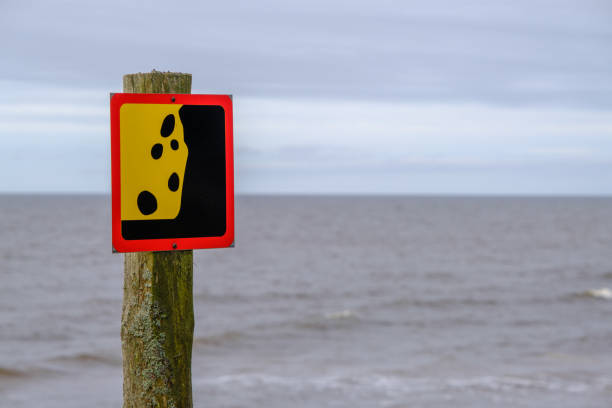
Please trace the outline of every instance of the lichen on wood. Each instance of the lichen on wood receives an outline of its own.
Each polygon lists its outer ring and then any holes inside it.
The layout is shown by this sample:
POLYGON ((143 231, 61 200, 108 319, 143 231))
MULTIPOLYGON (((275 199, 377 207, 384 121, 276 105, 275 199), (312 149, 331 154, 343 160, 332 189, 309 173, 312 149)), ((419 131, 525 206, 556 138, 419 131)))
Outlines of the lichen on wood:
MULTIPOLYGON (((193 308, 193 251, 171 251, 166 252, 142 252, 125 254, 124 279, 124 295, 121 328, 124 379, 123 384, 124 408, 192 408, 191 371, 191 361, 194 323, 193 308)), ((124 75, 124 91, 143 93, 190 93, 191 74, 153 72, 145 74, 124 75)))
POLYGON ((193 265, 192 251, 176 251, 174 252, 159 252, 129 253, 125 255, 124 301, 121 330, 124 359, 124 408, 161 407, 191 407, 191 356, 194 325, 192 287, 193 265))

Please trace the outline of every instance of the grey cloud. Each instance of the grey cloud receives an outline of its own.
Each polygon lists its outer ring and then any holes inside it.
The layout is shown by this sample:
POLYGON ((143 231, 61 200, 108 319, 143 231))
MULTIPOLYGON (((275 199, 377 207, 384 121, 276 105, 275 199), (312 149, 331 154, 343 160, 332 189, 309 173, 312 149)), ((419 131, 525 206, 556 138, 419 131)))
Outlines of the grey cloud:
POLYGON ((92 4, 85 2, 11 2, 3 5, 0 33, 5 40, 0 78, 120 90, 122 74, 153 69, 183 71, 194 73, 194 90, 202 92, 227 92, 255 96, 313 96, 330 98, 392 99, 418 101, 472 101, 500 104, 554 104, 608 108, 612 106, 612 53, 610 49, 612 8, 604 2, 565 1, 459 2, 449 0, 430 2, 375 2, 357 1, 348 3, 312 1, 302 5, 279 1, 249 2, 126 2, 108 1, 92 4))

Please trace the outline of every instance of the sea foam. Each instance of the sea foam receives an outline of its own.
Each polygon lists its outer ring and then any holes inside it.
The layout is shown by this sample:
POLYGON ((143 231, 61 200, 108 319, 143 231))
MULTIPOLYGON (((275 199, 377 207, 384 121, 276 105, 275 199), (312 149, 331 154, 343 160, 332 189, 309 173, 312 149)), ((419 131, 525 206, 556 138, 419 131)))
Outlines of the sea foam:
POLYGON ((603 287, 605 288, 592 289, 588 290, 583 293, 584 296, 601 299, 605 299, 608 300, 612 299, 612 292, 609 288, 603 287))

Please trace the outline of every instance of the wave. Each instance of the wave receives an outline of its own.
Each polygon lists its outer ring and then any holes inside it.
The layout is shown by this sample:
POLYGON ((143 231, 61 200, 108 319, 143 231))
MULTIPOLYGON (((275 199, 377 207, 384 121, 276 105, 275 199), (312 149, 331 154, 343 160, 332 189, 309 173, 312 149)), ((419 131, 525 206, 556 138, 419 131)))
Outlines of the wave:
POLYGON ((266 324, 262 323, 242 328, 242 330, 231 330, 224 332, 207 336, 194 337, 194 345, 215 346, 221 346, 233 342, 238 341, 256 333, 266 333, 273 335, 280 329, 293 328, 320 331, 324 331, 336 328, 342 328, 358 320, 358 315, 351 310, 346 309, 335 312, 331 312, 319 315, 308 316, 294 320, 288 320, 266 324))
POLYGON ((25 379, 41 375, 46 375, 55 373, 55 371, 51 369, 47 368, 35 367, 31 367, 27 369, 17 369, 5 367, 0 366, 0 380, 21 379, 25 379))
POLYGON ((298 321, 294 321, 286 322, 285 325, 290 325, 299 329, 302 329, 318 331, 325 331, 339 329, 345 329, 348 327, 352 327, 355 323, 359 322, 359 318, 357 314, 350 310, 347 309, 339 311, 326 313, 325 314, 306 317, 298 321))
POLYGON ((0 367, 0 378, 19 378, 26 377, 27 373, 24 372, 19 370, 2 367, 0 367))
POLYGON ((324 315, 325 319, 329 319, 331 320, 338 319, 342 319, 355 318, 356 317, 355 313, 350 310, 346 309, 341 311, 336 312, 328 313, 324 315))
POLYGON ((421 299, 417 298, 400 298, 383 303, 382 306, 395 307, 418 307, 436 309, 450 309, 458 307, 467 306, 487 307, 496 306, 503 303, 497 298, 476 298, 472 297, 460 298, 448 298, 421 299))
POLYGON ((219 346, 223 344, 241 339, 252 333, 259 332, 266 332, 273 333, 275 329, 293 327, 304 329, 323 330, 330 329, 336 327, 343 327, 347 322, 359 320, 357 314, 351 310, 346 309, 338 311, 326 313, 321 315, 307 316, 293 320, 288 320, 266 324, 265 323, 244 327, 242 331, 234 330, 208 336, 198 337, 194 338, 194 344, 211 345, 219 346))
POLYGON ((463 392, 481 391, 506 392, 515 392, 521 390, 533 390, 575 393, 583 393, 608 390, 612 385, 612 378, 608 377, 591 378, 587 381, 569 380, 559 376, 541 376, 537 377, 519 376, 484 376, 453 378, 410 377, 378 374, 354 376, 298 377, 279 376, 261 373, 228 375, 201 379, 196 381, 197 386, 233 389, 237 387, 250 388, 257 388, 268 387, 276 392, 282 389, 289 391, 308 391, 343 390, 347 392, 354 392, 400 396, 404 394, 448 392, 453 390, 463 392))
POLYGON ((317 300, 320 295, 316 293, 296 292, 287 292, 270 291, 256 294, 234 293, 211 293, 207 292, 194 294, 194 299, 201 302, 220 303, 239 303, 254 302, 263 300, 267 301, 274 300, 317 300))
POLYGON ((114 366, 122 364, 121 356, 117 355, 116 356, 112 356, 101 354, 94 354, 85 352, 83 353, 78 353, 70 355, 66 355, 58 357, 53 358, 49 360, 50 362, 61 363, 74 363, 99 364, 110 365, 114 366))
POLYGON ((583 297, 599 299, 610 300, 612 299, 612 290, 606 287, 602 287, 604 288, 593 289, 587 290, 583 292, 577 294, 578 297, 583 297))
POLYGON ((34 377, 60 375, 66 372, 66 369, 71 366, 81 370, 83 366, 90 366, 93 364, 102 364, 110 366, 121 366, 122 362, 120 355, 114 356, 97 355, 89 353, 78 353, 76 354, 59 356, 50 358, 35 365, 23 368, 12 368, 0 366, 0 383, 3 379, 7 380, 12 379, 29 379, 34 377))
POLYGON ((238 340, 247 334, 241 332, 235 331, 230 331, 214 335, 201 337, 196 337, 194 340, 194 344, 208 345, 219 346, 229 342, 238 340))

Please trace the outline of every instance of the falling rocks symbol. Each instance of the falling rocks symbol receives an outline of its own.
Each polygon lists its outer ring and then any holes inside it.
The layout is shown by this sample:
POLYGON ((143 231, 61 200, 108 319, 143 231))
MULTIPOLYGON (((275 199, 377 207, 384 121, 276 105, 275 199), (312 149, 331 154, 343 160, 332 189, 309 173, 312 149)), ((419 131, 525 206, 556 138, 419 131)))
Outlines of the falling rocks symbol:
MULTIPOLYGON (((140 239, 210 237, 222 236, 226 231, 226 183, 225 142, 225 112, 221 106, 209 105, 184 105, 179 110, 179 115, 184 131, 184 142, 188 149, 188 154, 184 176, 180 210, 176 218, 156 220, 129 220, 121 222, 121 232, 124 239, 131 240, 140 239)), ((148 191, 142 191, 138 196, 138 208, 145 215, 151 214, 158 208, 155 196, 148 191)), ((161 126, 160 135, 165 138, 171 135, 175 126, 175 116, 171 114, 165 117, 161 126)), ((173 173, 168 176, 168 189, 174 192, 179 189, 180 181, 178 174, 173 173)), ((159 159, 163 153, 163 146, 157 142, 151 149, 152 159, 159 159)), ((179 141, 173 140, 169 143, 173 150, 179 149, 179 141)))

